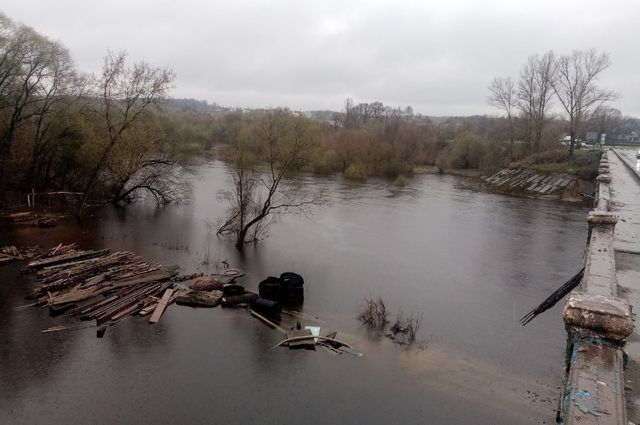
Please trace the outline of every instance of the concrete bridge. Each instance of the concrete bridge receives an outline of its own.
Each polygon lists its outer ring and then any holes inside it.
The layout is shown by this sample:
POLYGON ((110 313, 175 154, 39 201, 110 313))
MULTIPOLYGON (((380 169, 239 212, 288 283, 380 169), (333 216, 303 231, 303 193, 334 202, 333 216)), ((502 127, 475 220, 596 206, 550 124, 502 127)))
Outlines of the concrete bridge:
POLYGON ((564 308, 564 320, 568 332, 565 382, 558 421, 565 424, 613 424, 626 425, 640 418, 640 397, 633 390, 640 390, 640 334, 634 323, 632 311, 640 309, 640 161, 635 157, 637 150, 617 148, 604 152, 601 160, 594 209, 588 214, 589 233, 585 259, 585 273, 579 286, 570 295, 564 308))

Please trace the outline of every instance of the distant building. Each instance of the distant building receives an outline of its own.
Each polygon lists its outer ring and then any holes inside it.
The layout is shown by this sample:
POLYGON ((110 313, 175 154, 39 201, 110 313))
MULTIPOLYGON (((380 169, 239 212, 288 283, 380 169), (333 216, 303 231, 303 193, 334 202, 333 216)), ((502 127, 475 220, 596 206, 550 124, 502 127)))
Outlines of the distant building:
POLYGON ((609 145, 640 145, 640 133, 636 130, 635 130, 622 134, 616 134, 610 137, 607 137, 606 144, 609 145))
POLYGON ((586 135, 585 141, 590 144, 594 144, 598 142, 600 140, 599 133, 597 132, 589 131, 591 132, 587 132, 586 135))

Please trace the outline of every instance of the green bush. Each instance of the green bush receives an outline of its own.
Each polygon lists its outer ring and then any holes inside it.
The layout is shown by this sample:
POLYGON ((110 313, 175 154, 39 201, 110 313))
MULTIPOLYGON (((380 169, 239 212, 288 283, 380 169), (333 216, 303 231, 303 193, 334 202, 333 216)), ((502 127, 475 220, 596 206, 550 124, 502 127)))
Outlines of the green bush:
POLYGON ((367 177, 367 173, 365 164, 361 163, 352 163, 345 169, 344 174, 345 178, 352 180, 365 180, 367 177))
POLYGON ((325 175, 329 175, 337 172, 342 170, 342 162, 338 154, 333 150, 331 149, 326 151, 318 151, 310 160, 310 165, 314 173, 319 174, 325 175))

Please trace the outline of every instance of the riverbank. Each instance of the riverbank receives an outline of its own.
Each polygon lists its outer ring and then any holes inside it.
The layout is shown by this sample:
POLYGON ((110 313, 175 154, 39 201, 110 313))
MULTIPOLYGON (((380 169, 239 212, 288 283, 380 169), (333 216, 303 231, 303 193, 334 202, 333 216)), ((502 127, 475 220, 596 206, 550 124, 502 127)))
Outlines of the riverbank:
POLYGON ((544 174, 529 168, 502 169, 488 177, 480 177, 478 184, 479 188, 493 192, 507 195, 539 199, 558 200, 568 202, 583 202, 594 195, 595 189, 595 182, 582 179, 566 173, 550 173, 544 174))
POLYGON ((539 199, 556 200, 574 203, 579 203, 589 199, 593 199, 596 187, 596 179, 601 151, 576 151, 573 157, 558 161, 560 153, 551 151, 533 155, 514 164, 510 167, 487 173, 480 170, 447 170, 443 173, 469 177, 465 185, 472 189, 512 196, 539 199))

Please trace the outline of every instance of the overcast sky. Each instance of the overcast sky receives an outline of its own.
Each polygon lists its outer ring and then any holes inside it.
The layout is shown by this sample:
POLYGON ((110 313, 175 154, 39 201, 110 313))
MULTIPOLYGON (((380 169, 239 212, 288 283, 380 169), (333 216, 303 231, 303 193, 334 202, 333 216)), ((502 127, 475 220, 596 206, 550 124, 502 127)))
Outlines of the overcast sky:
POLYGON ((611 53, 612 65, 602 79, 602 85, 619 92, 623 97, 613 105, 626 114, 640 116, 640 0, 545 0, 441 1, 253 0, 202 1, 116 0, 5 0, 0 8, 7 16, 65 44, 70 50, 79 68, 91 72, 99 72, 106 50, 127 50, 132 60, 143 59, 154 64, 171 66, 178 73, 173 97, 191 97, 230 106, 254 107, 287 106, 293 109, 342 109, 346 96, 361 101, 379 101, 396 106, 412 105, 415 111, 428 115, 463 115, 493 113, 486 101, 488 83, 496 76, 516 76, 528 55, 553 49, 558 54, 591 47, 611 53))

